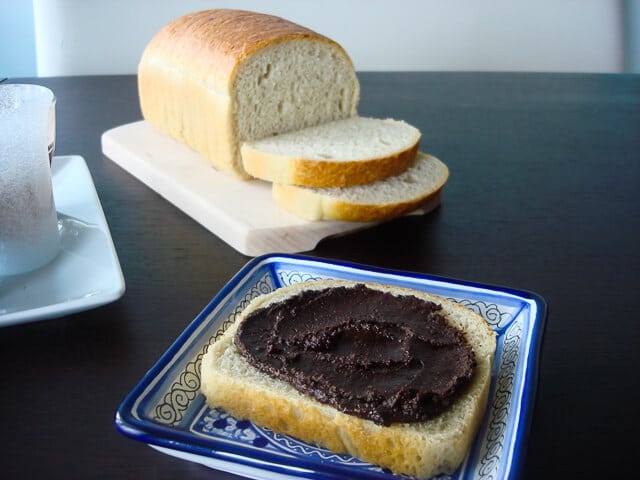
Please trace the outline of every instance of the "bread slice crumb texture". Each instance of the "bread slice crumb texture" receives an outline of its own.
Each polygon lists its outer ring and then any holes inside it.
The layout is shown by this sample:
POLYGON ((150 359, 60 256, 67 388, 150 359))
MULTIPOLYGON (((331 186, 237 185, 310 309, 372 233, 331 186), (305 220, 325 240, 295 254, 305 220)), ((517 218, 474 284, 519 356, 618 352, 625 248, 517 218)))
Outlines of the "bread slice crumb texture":
POLYGON ((266 138, 246 144, 248 148, 253 148, 269 154, 298 157, 318 160, 349 161, 365 160, 393 154, 399 150, 409 148, 419 141, 420 133, 416 128, 402 121, 361 117, 355 117, 266 138))

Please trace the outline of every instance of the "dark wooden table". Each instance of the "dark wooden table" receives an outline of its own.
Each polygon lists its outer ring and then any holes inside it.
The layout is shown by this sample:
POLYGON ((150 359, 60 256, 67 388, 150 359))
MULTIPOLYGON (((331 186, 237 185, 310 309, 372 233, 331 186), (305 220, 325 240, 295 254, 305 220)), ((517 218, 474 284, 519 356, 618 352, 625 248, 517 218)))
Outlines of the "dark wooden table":
MULTIPOLYGON (((308 255, 532 290, 546 299, 550 308, 542 350, 537 400, 522 469, 522 478, 606 478, 634 473, 640 417, 640 317, 637 302, 640 283, 640 76, 621 75, 449 73, 362 73, 361 115, 402 118, 423 130, 423 149, 440 157, 452 170, 441 208, 427 216, 403 218, 360 232, 323 241, 308 255)), ((110 305, 57 319, 0 328, 0 478, 24 478, 186 479, 236 477, 164 455, 119 434, 114 427, 114 412, 128 392, 224 284, 249 260, 101 155, 100 136, 106 129, 140 119, 135 76, 99 76, 9 80, 43 84, 54 90, 58 100, 57 154, 79 154, 88 162, 118 253, 127 287, 124 297, 110 305)))

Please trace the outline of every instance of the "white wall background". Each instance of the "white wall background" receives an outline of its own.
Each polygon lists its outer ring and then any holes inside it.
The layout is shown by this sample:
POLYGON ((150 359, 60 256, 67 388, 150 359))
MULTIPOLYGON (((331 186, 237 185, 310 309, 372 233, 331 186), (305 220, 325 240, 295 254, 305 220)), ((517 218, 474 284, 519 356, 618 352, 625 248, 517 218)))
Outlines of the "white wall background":
MULTIPOLYGON (((134 73, 143 48, 156 31, 171 19, 190 11, 218 7, 242 8, 279 15, 311 28, 340 42, 353 58, 357 70, 487 70, 597 72, 620 72, 634 65, 629 62, 631 48, 625 42, 630 22, 627 13, 638 0, 282 0, 33 0, 36 74, 42 76, 79 74, 134 73)), ((25 3, 20 0, 0 0, 2 18, 8 14, 6 4, 25 3)), ((0 62, 0 77, 6 67, 0 62)))
POLYGON ((33 17, 32 5, 31 1, 0 0, 0 79, 10 76, 19 77, 34 76, 36 72, 35 49, 33 17))
POLYGON ((625 72, 640 73, 640 0, 623 0, 623 20, 624 42, 625 72))

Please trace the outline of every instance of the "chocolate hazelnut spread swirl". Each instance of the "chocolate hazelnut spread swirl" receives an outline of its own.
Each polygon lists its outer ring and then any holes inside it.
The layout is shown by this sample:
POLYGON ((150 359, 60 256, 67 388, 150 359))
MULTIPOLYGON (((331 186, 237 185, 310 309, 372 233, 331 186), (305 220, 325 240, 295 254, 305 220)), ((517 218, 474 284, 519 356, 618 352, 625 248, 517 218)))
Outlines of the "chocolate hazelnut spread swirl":
POLYGON ((242 321, 235 338, 235 344, 249 362, 261 371, 285 381, 304 393, 343 412, 386 425, 397 422, 420 422, 440 414, 465 390, 475 371, 474 353, 461 331, 447 323, 441 313, 441 306, 412 296, 397 296, 361 285, 352 288, 338 287, 321 290, 309 290, 253 312, 242 321))

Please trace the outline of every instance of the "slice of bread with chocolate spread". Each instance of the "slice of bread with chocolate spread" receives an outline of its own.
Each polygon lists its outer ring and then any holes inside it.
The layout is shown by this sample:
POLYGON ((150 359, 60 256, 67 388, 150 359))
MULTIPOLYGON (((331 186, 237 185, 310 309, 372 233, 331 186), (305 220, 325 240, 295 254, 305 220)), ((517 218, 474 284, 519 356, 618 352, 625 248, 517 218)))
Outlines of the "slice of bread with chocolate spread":
POLYGON ((320 280, 291 285, 254 299, 237 320, 207 351, 201 363, 202 392, 210 406, 220 408, 237 417, 340 453, 346 453, 398 473, 422 478, 455 471, 465 458, 481 423, 486 408, 496 344, 494 333, 482 317, 461 305, 423 292, 371 283, 363 284, 338 280, 320 280))

